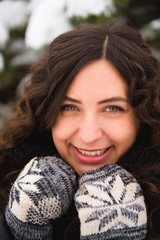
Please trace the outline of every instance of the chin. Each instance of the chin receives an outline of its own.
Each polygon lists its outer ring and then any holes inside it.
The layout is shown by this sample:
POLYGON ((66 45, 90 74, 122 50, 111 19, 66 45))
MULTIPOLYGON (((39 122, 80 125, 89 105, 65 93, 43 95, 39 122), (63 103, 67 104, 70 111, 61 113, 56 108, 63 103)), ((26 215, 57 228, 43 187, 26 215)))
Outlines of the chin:
POLYGON ((104 165, 99 165, 97 166, 89 166, 81 167, 74 169, 76 173, 80 176, 85 172, 93 170, 98 168, 104 165))

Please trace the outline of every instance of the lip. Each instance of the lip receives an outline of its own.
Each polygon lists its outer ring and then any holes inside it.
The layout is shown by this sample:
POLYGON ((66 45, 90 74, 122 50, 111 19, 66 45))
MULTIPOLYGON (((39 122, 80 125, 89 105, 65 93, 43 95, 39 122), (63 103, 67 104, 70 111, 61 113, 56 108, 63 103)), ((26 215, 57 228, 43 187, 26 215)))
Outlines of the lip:
POLYGON ((78 160, 84 163, 94 164, 103 162, 104 161, 105 161, 108 156, 109 156, 113 149, 113 146, 109 147, 107 151, 104 153, 98 156, 89 156, 81 154, 76 148, 76 146, 75 148, 72 144, 72 148, 74 153, 78 160))

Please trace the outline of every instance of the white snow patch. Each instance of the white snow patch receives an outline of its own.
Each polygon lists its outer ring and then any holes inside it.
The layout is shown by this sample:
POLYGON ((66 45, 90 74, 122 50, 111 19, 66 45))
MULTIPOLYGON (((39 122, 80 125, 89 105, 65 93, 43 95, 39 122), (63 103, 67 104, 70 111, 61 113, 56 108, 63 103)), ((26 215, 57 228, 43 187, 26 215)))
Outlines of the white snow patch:
POLYGON ((0 52, 0 72, 3 71, 4 67, 4 59, 2 54, 0 52))

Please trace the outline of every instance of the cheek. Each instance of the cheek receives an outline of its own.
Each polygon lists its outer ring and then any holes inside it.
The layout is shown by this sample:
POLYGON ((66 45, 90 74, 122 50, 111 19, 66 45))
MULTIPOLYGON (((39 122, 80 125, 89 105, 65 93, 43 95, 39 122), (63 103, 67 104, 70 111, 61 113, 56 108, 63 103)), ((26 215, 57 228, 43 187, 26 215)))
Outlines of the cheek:
POLYGON ((63 159, 66 160, 66 159, 68 155, 68 146, 69 141, 74 134, 76 130, 75 131, 76 127, 75 124, 71 124, 70 121, 60 118, 58 118, 56 123, 55 125, 52 129, 52 137, 54 144, 57 149, 57 150, 63 159))
POLYGON ((55 146, 57 150, 63 159, 65 158, 66 147, 65 142, 63 139, 64 136, 62 136, 62 133, 60 129, 56 127, 55 127, 53 128, 52 129, 52 138, 55 146))
POLYGON ((67 138, 71 135, 73 131, 73 127, 72 127, 73 125, 68 123, 68 121, 66 121, 60 118, 58 118, 56 123, 54 127, 52 129, 52 136, 54 141, 60 140, 58 141, 63 141, 67 140, 67 138))
POLYGON ((112 122, 112 123, 110 126, 110 132, 109 134, 112 141, 117 145, 121 146, 122 150, 123 148, 127 148, 126 149, 131 147, 135 140, 138 132, 139 126, 138 122, 133 120, 132 118, 132 121, 129 117, 129 119, 123 119, 123 121, 117 121, 116 123, 112 122))

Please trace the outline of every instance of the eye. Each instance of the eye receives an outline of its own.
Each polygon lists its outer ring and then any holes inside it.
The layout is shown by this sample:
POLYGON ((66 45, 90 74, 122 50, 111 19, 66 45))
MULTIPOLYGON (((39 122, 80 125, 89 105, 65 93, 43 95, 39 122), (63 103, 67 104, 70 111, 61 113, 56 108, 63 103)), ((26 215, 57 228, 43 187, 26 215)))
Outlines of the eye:
POLYGON ((105 111, 110 112, 120 112, 118 111, 124 112, 124 109, 122 107, 116 106, 107 106, 109 107, 105 108, 105 111))
POLYGON ((61 111, 78 111, 78 108, 76 106, 67 104, 66 105, 62 105, 61 107, 61 111))

